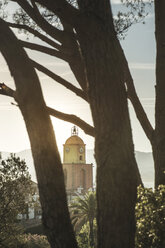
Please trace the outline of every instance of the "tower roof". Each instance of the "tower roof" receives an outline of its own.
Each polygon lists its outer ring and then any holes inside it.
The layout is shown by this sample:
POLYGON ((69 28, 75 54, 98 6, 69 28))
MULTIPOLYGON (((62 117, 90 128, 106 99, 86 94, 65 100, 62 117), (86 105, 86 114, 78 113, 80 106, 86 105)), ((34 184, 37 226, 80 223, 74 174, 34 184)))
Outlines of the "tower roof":
POLYGON ((77 145, 79 144, 82 145, 80 144, 84 145, 84 143, 82 139, 78 136, 77 135, 73 135, 67 139, 65 143, 65 145, 77 145))

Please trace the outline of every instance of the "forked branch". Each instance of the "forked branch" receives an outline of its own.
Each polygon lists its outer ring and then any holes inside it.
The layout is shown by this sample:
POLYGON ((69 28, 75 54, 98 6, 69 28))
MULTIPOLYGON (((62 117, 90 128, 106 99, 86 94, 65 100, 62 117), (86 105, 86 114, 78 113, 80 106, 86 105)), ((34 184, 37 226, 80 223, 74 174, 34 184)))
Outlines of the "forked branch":
POLYGON ((62 20, 63 20, 68 23, 74 27, 77 22, 79 17, 80 17, 80 12, 79 10, 75 8, 71 5, 65 0, 36 0, 36 2, 37 2, 44 6, 48 9, 53 12, 62 20))
POLYGON ((50 39, 46 36, 42 34, 36 30, 28 26, 23 24, 19 24, 8 22, 6 22, 9 26, 13 28, 22 29, 27 31, 31 34, 32 34, 36 37, 37 37, 41 40, 45 42, 56 49, 60 49, 61 45, 60 45, 51 39, 50 39))
POLYGON ((47 22, 38 11, 35 10, 28 2, 29 1, 19 0, 15 0, 20 6, 32 19, 39 27, 49 35, 56 40, 59 40, 57 41, 62 42, 63 38, 63 31, 60 30, 56 28, 47 22))

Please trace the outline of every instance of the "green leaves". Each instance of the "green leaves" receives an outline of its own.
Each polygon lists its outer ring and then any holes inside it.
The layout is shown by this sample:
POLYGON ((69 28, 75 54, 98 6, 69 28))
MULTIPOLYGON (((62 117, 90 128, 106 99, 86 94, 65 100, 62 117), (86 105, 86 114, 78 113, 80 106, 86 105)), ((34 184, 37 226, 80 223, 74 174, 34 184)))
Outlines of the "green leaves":
POLYGON ((165 186, 161 185, 154 191, 151 189, 144 188, 140 187, 138 189, 138 198, 136 206, 137 231, 136 234, 136 247, 146 248, 150 247, 151 248, 165 247, 165 231, 164 233, 165 227, 165 186))
POLYGON ((75 201, 70 204, 71 216, 72 223, 76 232, 79 235, 76 237, 79 237, 79 242, 85 242, 85 243, 82 247, 82 243, 80 247, 85 248, 85 246, 84 245, 88 243, 89 246, 87 247, 93 247, 94 245, 95 240, 94 239, 94 229, 94 221, 96 217, 96 193, 94 192, 90 192, 85 195, 86 196, 81 196, 76 198, 75 201), (86 227, 84 226, 88 223, 89 227, 89 231, 85 234, 84 231, 80 231, 83 226, 86 227), (84 235, 87 236, 84 241, 84 235), (87 242, 85 241, 89 241, 89 243, 87 242))
POLYGON ((24 213, 27 208, 26 198, 30 194, 32 190, 31 185, 30 175, 29 175, 25 161, 21 160, 12 153, 9 158, 5 160, 0 160, 0 245, 11 247, 12 242, 18 238, 16 238, 17 234, 20 234, 21 230, 20 226, 18 226, 18 222, 17 218, 18 214, 24 213))
POLYGON ((92 192, 89 193, 85 195, 86 196, 76 198, 74 202, 71 203, 69 207, 70 207, 71 211, 71 218, 73 223, 75 227, 75 229, 82 227, 83 224, 87 223, 87 221, 93 221, 96 216, 96 194, 92 192))

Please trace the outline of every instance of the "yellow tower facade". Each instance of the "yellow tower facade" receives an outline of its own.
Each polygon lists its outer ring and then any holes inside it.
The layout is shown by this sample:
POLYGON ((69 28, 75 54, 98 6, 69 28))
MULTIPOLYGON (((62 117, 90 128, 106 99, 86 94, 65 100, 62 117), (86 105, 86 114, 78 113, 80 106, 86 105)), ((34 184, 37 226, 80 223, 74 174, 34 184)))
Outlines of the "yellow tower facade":
POLYGON ((86 146, 83 141, 78 135, 78 129, 74 126, 71 131, 71 137, 68 138, 63 146, 63 168, 64 172, 65 182, 67 193, 69 192, 70 194, 74 192, 80 191, 84 193, 88 191, 91 188, 93 188, 93 165, 91 164, 86 164, 86 146))
POLYGON ((63 155, 64 153, 63 162, 65 164, 69 164, 76 163, 85 164, 86 162, 86 152, 85 145, 83 141, 78 135, 78 131, 75 126, 74 128, 73 126, 72 131, 72 136, 67 139, 63 147, 63 155))

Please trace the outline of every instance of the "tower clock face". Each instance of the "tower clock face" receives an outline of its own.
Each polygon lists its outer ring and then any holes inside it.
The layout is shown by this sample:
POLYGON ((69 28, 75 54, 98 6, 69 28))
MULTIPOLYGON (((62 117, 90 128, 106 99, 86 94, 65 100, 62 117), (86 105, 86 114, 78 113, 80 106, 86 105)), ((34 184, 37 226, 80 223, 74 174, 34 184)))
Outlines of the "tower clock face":
POLYGON ((70 148, 69 150, 69 147, 66 147, 65 151, 68 152, 69 152, 70 148))
POLYGON ((81 152, 79 153, 83 153, 84 152, 84 148, 82 147, 81 146, 79 151, 81 152))

